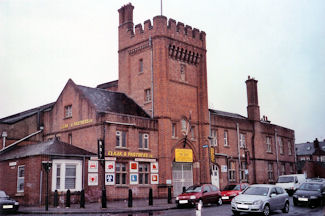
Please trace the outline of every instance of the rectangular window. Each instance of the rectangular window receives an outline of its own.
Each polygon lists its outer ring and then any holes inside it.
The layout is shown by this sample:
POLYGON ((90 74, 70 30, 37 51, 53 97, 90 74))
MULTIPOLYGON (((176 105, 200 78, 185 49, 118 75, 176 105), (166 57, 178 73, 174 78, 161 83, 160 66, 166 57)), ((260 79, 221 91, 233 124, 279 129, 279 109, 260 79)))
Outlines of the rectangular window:
POLYGON ((65 167, 65 189, 69 189, 71 190, 76 189, 76 165, 73 164, 69 165, 67 164, 65 167))
POLYGON ((125 163, 116 163, 116 184, 119 185, 125 185, 126 183, 126 174, 127 176, 126 167, 127 167, 125 163))
POLYGON ((228 139, 228 131, 224 131, 224 146, 229 146, 228 139))
POLYGON ((139 62, 139 73, 142 73, 143 71, 143 59, 140 59, 139 62))
POLYGON ((82 187, 82 161, 78 160, 65 160, 60 159, 56 160, 53 160, 52 175, 52 191, 58 190, 59 191, 67 191, 68 189, 71 191, 80 191, 82 187))
POLYGON ((126 148, 126 132, 124 131, 116 131, 116 147, 119 147, 126 148))
POLYGON ((172 123, 172 137, 175 138, 177 137, 176 130, 176 123, 172 123))
POLYGON ((236 180, 236 173, 235 162, 231 161, 229 163, 228 175, 230 183, 231 182, 235 182, 236 180))
POLYGON ((22 166, 18 166, 17 182, 17 192, 24 192, 24 168, 26 167, 22 166))
POLYGON ((273 181, 274 177, 273 172, 273 164, 274 163, 270 162, 268 164, 268 177, 269 181, 273 181))
POLYGON ((279 149, 280 154, 284 154, 284 152, 282 138, 278 137, 278 141, 279 149))
POLYGON ((266 139, 266 152, 271 153, 272 152, 271 141, 271 137, 267 136, 266 139))
POLYGON ((68 136, 69 144, 72 144, 72 134, 69 134, 68 136))
POLYGON ((145 94, 145 99, 144 97, 145 102, 150 102, 151 100, 151 89, 146 89, 144 90, 145 94))
POLYGON ((185 64, 181 64, 180 67, 180 80, 182 81, 186 81, 186 65, 185 64))
POLYGON ((245 134, 240 133, 240 148, 245 148, 246 144, 245 143, 245 134))
POLYGON ((150 175, 149 171, 150 165, 149 163, 139 163, 139 184, 149 184, 149 173, 150 175))
POLYGON ((195 139, 195 126, 191 126, 191 139, 195 139))
POLYGON ((292 155, 292 148, 291 143, 292 142, 288 141, 288 155, 292 155))
POLYGON ((217 130, 212 129, 211 132, 211 138, 212 136, 211 142, 211 146, 217 146, 218 145, 217 140, 217 130))
POLYGON ((247 166, 246 162, 241 162, 241 168, 240 175, 241 179, 243 182, 247 182, 248 180, 248 172, 246 172, 247 168, 247 166))
POLYGON ((285 175, 285 164, 281 164, 281 170, 280 174, 283 175, 285 175))
POLYGON ((65 118, 71 118, 72 116, 72 105, 69 105, 64 107, 64 111, 65 113, 64 114, 65 118))
POLYGON ((149 134, 147 133, 139 133, 139 148, 142 149, 148 149, 149 147, 149 134))

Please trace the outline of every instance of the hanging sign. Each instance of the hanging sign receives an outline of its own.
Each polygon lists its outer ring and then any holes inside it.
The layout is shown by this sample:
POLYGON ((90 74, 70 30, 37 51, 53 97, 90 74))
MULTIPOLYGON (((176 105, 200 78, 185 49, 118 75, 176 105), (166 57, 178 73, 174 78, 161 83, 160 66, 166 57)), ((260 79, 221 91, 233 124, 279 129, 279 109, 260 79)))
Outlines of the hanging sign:
POLYGON ((151 184, 158 184, 158 178, 159 180, 158 175, 158 174, 151 174, 151 184))
POLYGON ((215 162, 215 150, 212 146, 212 148, 210 148, 211 162, 215 162))
POLYGON ((151 165, 151 173, 158 173, 158 162, 152 162, 151 165))
POLYGON ((130 184, 138 184, 138 174, 130 174, 130 184))
POLYGON ((193 162, 193 153, 191 149, 175 149, 175 161, 178 162, 193 162))
POLYGON ((98 184, 98 174, 96 173, 88 173, 88 185, 91 186, 97 186, 98 184))
POLYGON ((138 162, 131 161, 130 164, 130 172, 138 172, 138 162))
POLYGON ((88 172, 98 172, 98 161, 89 160, 88 163, 88 172))
POLYGON ((114 185, 115 183, 115 175, 116 174, 112 173, 107 174, 106 172, 105 177, 105 185, 114 185))
POLYGON ((115 161, 105 161, 105 172, 115 172, 115 161))

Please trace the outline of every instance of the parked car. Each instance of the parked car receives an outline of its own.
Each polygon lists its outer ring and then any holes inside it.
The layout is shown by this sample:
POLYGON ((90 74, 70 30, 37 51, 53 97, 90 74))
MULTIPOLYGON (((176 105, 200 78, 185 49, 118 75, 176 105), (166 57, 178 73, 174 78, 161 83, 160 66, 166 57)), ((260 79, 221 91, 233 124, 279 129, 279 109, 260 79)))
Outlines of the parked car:
POLYGON ((234 215, 240 215, 240 212, 258 213, 262 213, 263 215, 268 216, 271 211, 281 209, 283 213, 289 213, 289 197, 282 187, 277 186, 273 185, 263 184, 255 184, 257 185, 252 185, 248 187, 239 195, 232 199, 231 203, 232 211, 234 215))
POLYGON ((223 202, 231 202, 231 201, 235 196, 239 195, 241 191, 242 191, 249 186, 248 185, 247 183, 244 183, 240 184, 232 184, 226 185, 226 187, 221 191, 222 199, 223 202))
POLYGON ((306 177, 305 174, 293 174, 291 175, 283 175, 279 176, 279 177, 276 184, 278 186, 280 186, 285 189, 290 196, 293 195, 293 194, 300 185, 306 181, 306 177))
POLYGON ((197 204, 195 203, 202 202, 203 205, 208 203, 213 204, 222 205, 221 193, 219 189, 214 185, 210 184, 204 184, 202 185, 194 185, 187 188, 185 192, 181 194, 176 197, 176 203, 177 207, 179 207, 185 205, 189 205, 193 206, 197 204))
POLYGON ((17 211, 19 207, 19 203, 9 197, 5 192, 0 190, 0 213, 9 213, 9 212, 13 213, 17 211))
POLYGON ((325 202, 325 182, 323 181, 310 181, 303 183, 294 194, 293 197, 293 201, 294 205, 298 205, 301 204, 306 205, 310 207, 313 207, 318 205, 322 206, 325 202))

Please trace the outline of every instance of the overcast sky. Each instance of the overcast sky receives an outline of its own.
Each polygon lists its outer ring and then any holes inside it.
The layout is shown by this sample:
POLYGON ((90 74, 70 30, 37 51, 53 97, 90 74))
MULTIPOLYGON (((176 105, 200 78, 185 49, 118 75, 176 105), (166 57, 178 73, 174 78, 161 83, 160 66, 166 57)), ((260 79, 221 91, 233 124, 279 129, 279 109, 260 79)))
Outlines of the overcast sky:
MULTIPOLYGON (((209 107, 215 109, 247 115, 246 109, 247 101, 245 81, 249 75, 258 80, 259 101, 261 116, 266 115, 271 122, 295 130, 296 143, 311 141, 317 138, 321 140, 325 138, 325 0, 193 0, 164 0, 163 5, 163 15, 204 31, 207 35, 207 54, 209 107)), ((134 23, 139 24, 160 14, 160 0, 139 0, 135 1, 113 0, 0 0, 0 118, 55 101, 70 77, 77 84, 93 87, 101 83, 118 79, 117 29, 118 25, 118 10, 121 6, 130 2, 134 5, 134 23)))

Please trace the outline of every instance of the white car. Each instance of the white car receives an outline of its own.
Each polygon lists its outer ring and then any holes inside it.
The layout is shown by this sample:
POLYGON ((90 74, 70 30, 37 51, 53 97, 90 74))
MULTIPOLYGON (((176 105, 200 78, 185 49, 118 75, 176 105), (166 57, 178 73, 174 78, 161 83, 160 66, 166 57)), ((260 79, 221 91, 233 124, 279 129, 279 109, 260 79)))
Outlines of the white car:
POLYGON ((289 195, 285 192, 283 188, 278 186, 265 184, 255 184, 257 185, 252 185, 247 188, 239 195, 234 198, 231 203, 232 211, 234 215, 238 215, 242 212, 257 213, 263 213, 263 215, 268 216, 272 210, 282 210, 283 213, 289 213, 289 195))

